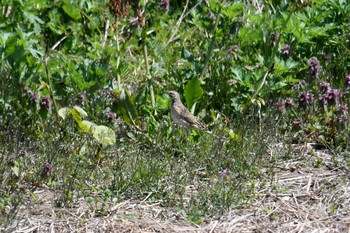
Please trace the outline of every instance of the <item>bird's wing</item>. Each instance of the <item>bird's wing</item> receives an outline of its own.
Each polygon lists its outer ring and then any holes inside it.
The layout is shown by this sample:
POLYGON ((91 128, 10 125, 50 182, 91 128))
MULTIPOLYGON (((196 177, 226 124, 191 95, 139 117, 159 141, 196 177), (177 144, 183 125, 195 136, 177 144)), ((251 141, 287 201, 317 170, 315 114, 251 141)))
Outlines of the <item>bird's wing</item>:
POLYGON ((200 128, 202 125, 197 119, 186 107, 182 105, 180 109, 179 110, 179 111, 184 118, 193 126, 197 128, 200 128))

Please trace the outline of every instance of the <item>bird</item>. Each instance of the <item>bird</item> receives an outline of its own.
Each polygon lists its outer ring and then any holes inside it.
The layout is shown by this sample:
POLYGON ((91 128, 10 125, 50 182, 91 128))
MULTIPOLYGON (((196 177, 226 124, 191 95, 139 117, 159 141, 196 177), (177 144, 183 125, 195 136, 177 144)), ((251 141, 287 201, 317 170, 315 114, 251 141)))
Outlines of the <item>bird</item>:
POLYGON ((171 117, 174 123, 183 128, 188 129, 203 129, 203 126, 189 110, 185 107, 181 101, 179 93, 173 90, 168 92, 168 94, 172 101, 171 108, 171 117))

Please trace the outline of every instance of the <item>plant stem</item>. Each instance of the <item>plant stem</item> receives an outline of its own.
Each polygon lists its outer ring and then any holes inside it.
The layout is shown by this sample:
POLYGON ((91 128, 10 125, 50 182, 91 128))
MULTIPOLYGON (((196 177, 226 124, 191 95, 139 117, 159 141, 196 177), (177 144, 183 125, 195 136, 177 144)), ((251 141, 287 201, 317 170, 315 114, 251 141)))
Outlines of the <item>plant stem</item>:
MULTIPOLYGON (((120 63, 120 52, 119 37, 118 28, 116 31, 116 37, 117 53, 116 66, 117 70, 119 69, 120 63)), ((122 90, 121 83, 120 73, 118 71, 117 73, 117 81, 118 85, 117 89, 120 90, 122 90)), ((112 84, 111 85, 112 87, 112 84)))
POLYGON ((145 64, 147 79, 149 83, 149 87, 150 91, 151 101, 152 107, 155 107, 155 103, 154 90, 153 86, 152 79, 149 68, 148 59, 148 54, 147 49, 146 40, 144 40, 143 47, 144 56, 145 64))
POLYGON ((213 51, 214 44, 216 40, 216 39, 215 35, 218 24, 220 20, 220 14, 222 7, 220 7, 216 15, 216 19, 213 30, 213 34, 212 39, 210 43, 203 67, 203 68, 200 74, 199 78, 200 82, 206 70, 211 56, 213 51))

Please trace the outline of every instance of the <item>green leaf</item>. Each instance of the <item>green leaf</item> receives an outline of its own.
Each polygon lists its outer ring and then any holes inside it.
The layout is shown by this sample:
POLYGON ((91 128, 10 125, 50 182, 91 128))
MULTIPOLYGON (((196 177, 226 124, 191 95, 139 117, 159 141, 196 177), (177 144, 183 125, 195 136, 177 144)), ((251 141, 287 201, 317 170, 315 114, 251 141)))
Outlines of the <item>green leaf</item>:
POLYGON ((116 143, 116 137, 114 132, 112 129, 105 126, 98 126, 93 128, 93 137, 96 139, 104 146, 112 145, 116 143))
POLYGON ((19 175, 19 167, 17 166, 15 166, 11 168, 14 173, 18 178, 19 175))
POLYGON ((62 8, 66 14, 76 21, 78 21, 81 17, 80 12, 78 7, 72 4, 67 1, 63 6, 62 8))
POLYGON ((80 115, 83 119, 84 118, 88 116, 88 114, 81 108, 77 106, 74 106, 73 109, 77 111, 80 115))
POLYGON ((242 141, 242 138, 239 134, 235 133, 231 128, 228 133, 230 137, 231 138, 236 141, 242 141))
POLYGON ((232 19, 232 18, 242 14, 245 5, 241 3, 235 3, 231 5, 222 9, 221 12, 222 14, 226 16, 230 19, 232 19))
POLYGON ((193 78, 193 79, 189 81, 185 87, 184 92, 185 97, 186 101, 188 107, 191 108, 194 103, 200 99, 203 94, 203 90, 200 85, 200 82, 198 78, 193 78))
POLYGON ((209 5, 211 10, 215 12, 220 8, 220 4, 219 1, 215 0, 208 0, 209 5))
POLYGON ((112 109, 118 113, 118 115, 122 116, 123 120, 128 124, 134 124, 134 120, 137 116, 138 115, 134 104, 128 93, 123 89, 121 92, 119 102, 118 100, 117 106, 112 109))
POLYGON ((61 118, 65 120, 68 115, 71 114, 71 108, 65 107, 63 108, 62 108, 58 110, 58 114, 61 118))
POLYGON ((156 95, 156 102, 159 107, 163 109, 167 109, 169 106, 169 98, 167 94, 163 94, 161 95, 156 95))
POLYGON ((88 133, 92 135, 94 131, 97 126, 95 123, 89 121, 83 120, 85 121, 78 122, 79 127, 82 133, 83 132, 88 133))

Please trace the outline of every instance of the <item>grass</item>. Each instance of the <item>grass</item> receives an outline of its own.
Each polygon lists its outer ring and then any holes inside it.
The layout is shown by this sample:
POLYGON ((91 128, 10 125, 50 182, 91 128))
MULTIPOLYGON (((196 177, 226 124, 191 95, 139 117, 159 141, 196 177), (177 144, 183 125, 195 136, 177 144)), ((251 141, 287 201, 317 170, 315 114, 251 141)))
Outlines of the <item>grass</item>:
POLYGON ((77 132, 67 123, 63 129, 58 123, 55 127, 49 127, 32 137, 24 139, 20 136, 14 137, 19 132, 2 130, 1 134, 9 136, 2 140, 2 154, 12 155, 7 157, 2 156, 1 165, 3 176, 1 212, 4 213, 1 222, 6 225, 16 214, 16 208, 20 205, 29 203, 31 199, 36 199, 34 192, 42 187, 48 187, 55 192, 54 202, 56 207, 62 208, 71 207, 79 198, 84 198, 93 206, 100 206, 98 210, 102 215, 105 211, 104 207, 107 202, 114 201, 121 202, 132 199, 142 200, 146 198, 149 202, 161 202, 163 206, 179 208, 188 221, 199 223, 208 217, 222 214, 234 206, 244 205, 254 200, 256 190, 260 188, 254 182, 262 175, 259 168, 264 162, 267 146, 270 139, 258 131, 258 127, 235 122, 235 127, 219 123, 213 126, 211 133, 193 131, 185 132, 171 124, 167 115, 154 134, 144 133, 133 130, 121 125, 116 145, 100 149, 99 144, 89 136, 77 132))

